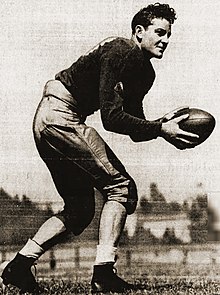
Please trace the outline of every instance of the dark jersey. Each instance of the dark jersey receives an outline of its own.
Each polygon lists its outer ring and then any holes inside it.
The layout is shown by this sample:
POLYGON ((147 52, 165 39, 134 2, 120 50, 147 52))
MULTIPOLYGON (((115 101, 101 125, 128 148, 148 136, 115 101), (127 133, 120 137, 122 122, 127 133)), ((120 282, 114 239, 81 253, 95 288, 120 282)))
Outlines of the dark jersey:
POLYGON ((155 78, 155 73, 150 60, 144 58, 142 50, 131 40, 120 38, 116 38, 112 40, 104 42, 87 54, 82 56, 67 69, 62 71, 56 75, 56 79, 60 80, 68 90, 77 100, 80 114, 85 117, 100 109, 103 125, 105 129, 113 132, 129 135, 135 141, 140 141, 149 140, 155 138, 160 134, 161 124, 159 121, 147 121, 144 115, 142 102, 144 97, 151 87, 155 78))

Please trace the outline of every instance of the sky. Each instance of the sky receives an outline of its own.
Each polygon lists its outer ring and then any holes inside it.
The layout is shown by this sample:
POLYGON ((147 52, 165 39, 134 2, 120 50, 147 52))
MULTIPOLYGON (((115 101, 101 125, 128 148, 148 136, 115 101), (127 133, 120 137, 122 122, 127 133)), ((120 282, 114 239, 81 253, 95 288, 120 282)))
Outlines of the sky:
MULTIPOLYGON (((149 1, 115 0, 92 1, 84 0, 45 1, 41 0, 9 0, 1 0, 0 19, 1 30, 0 39, 0 100, 1 104, 0 113, 0 169, 0 186, 13 195, 17 194, 21 197, 24 193, 33 200, 40 202, 49 201, 59 204, 61 200, 53 184, 49 172, 37 152, 32 133, 32 123, 35 111, 41 98, 44 84, 55 76, 57 72, 68 67, 79 57, 103 39, 110 36, 122 36, 127 38, 131 36, 130 23, 133 16, 139 9, 153 2, 149 1)), ((98 112, 88 118, 87 123, 95 127, 121 160, 136 181, 140 196, 149 194, 149 184, 154 181, 168 200, 182 201, 193 197, 199 192, 205 192, 216 198, 220 197, 220 150, 218 146, 220 131, 218 122, 220 117, 219 99, 220 95, 219 79, 220 65, 220 1, 175 0, 165 1, 176 9, 178 18, 173 27, 169 45, 162 60, 151 59, 157 75, 155 83, 145 98, 144 109, 146 117, 153 120, 180 106, 196 107, 210 112, 216 119, 216 126, 211 136, 202 144, 193 149, 182 151, 176 149, 161 138, 143 143, 133 143, 128 137, 107 132, 103 129, 98 112)))

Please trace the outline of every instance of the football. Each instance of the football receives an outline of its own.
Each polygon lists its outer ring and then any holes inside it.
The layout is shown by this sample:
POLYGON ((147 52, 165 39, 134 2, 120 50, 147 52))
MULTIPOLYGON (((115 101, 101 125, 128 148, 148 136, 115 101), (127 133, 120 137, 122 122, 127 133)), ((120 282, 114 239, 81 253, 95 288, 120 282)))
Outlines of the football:
POLYGON ((186 120, 180 121, 179 126, 182 130, 190 132, 199 135, 198 144, 200 144, 206 140, 211 134, 215 126, 215 118, 209 113, 203 110, 195 108, 190 108, 184 112, 177 113, 179 114, 177 115, 189 114, 189 116, 186 120))

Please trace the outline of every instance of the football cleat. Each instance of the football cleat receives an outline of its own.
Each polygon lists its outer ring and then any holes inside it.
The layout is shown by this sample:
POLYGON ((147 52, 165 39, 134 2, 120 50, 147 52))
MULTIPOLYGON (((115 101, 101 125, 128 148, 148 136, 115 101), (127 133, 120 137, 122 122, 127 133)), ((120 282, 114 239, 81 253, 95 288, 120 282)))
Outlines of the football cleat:
POLYGON ((128 283, 119 277, 118 277, 116 273, 116 269, 113 266, 113 264, 106 264, 104 265, 95 265, 92 279, 91 284, 92 293, 96 293, 119 292, 123 292, 127 290, 133 290, 134 286, 133 285, 128 283))
POLYGON ((37 283, 31 270, 31 266, 33 265, 35 259, 26 257, 18 253, 12 261, 8 263, 4 270, 3 271, 1 276, 3 285, 7 286, 8 285, 12 285, 18 287, 22 293, 27 292, 32 292, 38 289, 38 283, 37 283))

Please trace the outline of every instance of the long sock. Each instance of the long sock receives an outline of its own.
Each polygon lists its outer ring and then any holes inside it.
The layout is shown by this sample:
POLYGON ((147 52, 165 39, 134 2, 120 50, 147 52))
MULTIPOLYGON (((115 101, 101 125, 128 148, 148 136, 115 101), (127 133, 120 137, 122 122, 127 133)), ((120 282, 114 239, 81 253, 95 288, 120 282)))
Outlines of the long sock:
POLYGON ((18 253, 29 258, 32 258, 37 259, 44 253, 44 249, 33 240, 32 239, 28 239, 27 243, 25 245, 18 253))
POLYGON ((98 245, 97 248, 97 252, 96 256, 95 265, 100 265, 108 263, 115 263, 116 254, 117 250, 117 247, 114 247, 110 245, 98 245))
POLYGON ((54 216, 45 221, 42 225, 32 239, 29 239, 26 244, 20 251, 19 253, 27 257, 31 257, 35 259, 38 259, 48 248, 45 244, 52 244, 51 241, 58 238, 66 232, 66 228, 64 224, 60 219, 55 216, 54 216))

